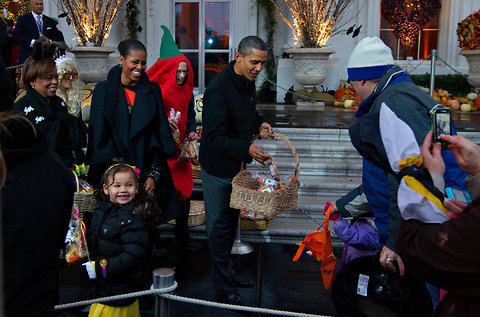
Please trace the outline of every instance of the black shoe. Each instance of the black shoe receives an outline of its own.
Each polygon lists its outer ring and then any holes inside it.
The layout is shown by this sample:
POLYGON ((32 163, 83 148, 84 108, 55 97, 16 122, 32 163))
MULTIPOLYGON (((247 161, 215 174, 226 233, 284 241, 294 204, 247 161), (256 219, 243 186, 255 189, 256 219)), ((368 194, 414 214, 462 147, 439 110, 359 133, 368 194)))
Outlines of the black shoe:
POLYGON ((180 242, 176 243, 177 247, 185 251, 195 252, 200 250, 201 248, 201 244, 198 242, 190 238, 185 241, 187 242, 180 242))
POLYGON ((252 288, 254 287, 254 283, 252 281, 239 277, 241 276, 235 275, 233 279, 236 286, 240 288, 252 288))
POLYGON ((221 294, 216 294, 215 298, 216 302, 220 303, 229 304, 235 305, 246 306, 246 302, 245 301, 240 295, 236 294, 225 294, 227 295, 221 294))

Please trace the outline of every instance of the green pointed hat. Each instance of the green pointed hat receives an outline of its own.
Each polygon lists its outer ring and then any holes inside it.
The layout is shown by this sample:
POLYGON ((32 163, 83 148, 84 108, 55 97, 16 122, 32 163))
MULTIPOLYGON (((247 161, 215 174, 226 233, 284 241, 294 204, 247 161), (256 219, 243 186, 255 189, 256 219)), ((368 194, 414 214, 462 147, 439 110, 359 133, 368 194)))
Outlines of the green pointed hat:
POLYGON ((166 59, 182 55, 177 46, 169 30, 165 25, 161 25, 162 30, 163 29, 164 33, 161 40, 160 53, 160 59, 166 59))

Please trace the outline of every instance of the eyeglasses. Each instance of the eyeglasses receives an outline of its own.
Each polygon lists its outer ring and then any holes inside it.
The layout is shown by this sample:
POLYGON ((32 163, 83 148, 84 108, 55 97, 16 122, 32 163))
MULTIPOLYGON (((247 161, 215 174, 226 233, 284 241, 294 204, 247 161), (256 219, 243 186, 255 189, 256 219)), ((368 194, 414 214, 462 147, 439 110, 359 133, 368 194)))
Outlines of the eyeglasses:
POLYGON ((178 74, 182 74, 182 73, 186 75, 188 75, 188 70, 177 70, 176 73, 178 74))
POLYGON ((70 75, 74 81, 77 77, 78 79, 78 72, 74 70, 71 71, 71 72, 67 70, 64 70, 61 76, 61 78, 66 80, 70 78, 70 75))

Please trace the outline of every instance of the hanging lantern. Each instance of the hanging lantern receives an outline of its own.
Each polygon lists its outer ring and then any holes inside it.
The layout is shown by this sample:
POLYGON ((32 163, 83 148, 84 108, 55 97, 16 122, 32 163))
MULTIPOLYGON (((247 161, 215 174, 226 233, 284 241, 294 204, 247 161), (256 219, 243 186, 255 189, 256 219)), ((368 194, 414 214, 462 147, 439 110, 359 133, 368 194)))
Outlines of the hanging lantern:
POLYGON ((382 0, 383 10, 383 14, 390 24, 398 38, 404 46, 412 47, 417 42, 419 33, 422 29, 436 14, 440 10, 441 5, 439 0, 413 0, 382 0))

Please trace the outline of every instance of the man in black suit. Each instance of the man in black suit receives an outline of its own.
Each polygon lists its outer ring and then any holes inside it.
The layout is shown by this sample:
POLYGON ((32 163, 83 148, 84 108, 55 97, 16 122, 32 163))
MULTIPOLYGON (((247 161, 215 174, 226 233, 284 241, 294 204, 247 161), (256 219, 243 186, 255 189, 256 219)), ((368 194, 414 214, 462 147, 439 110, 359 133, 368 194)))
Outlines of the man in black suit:
POLYGON ((19 17, 16 23, 13 35, 16 42, 20 44, 20 47, 18 60, 18 64, 22 64, 32 53, 32 46, 35 41, 41 39, 47 46, 51 41, 64 42, 63 34, 56 28, 56 21, 49 17, 42 14, 44 8, 43 4, 43 0, 30 0, 30 6, 32 10, 31 12, 19 17))
POLYGON ((242 163, 251 163, 253 159, 262 163, 272 157, 262 151, 261 147, 251 142, 253 135, 259 132, 262 138, 272 136, 272 127, 256 112, 256 95, 255 80, 262 69, 267 58, 267 47, 263 40, 256 36, 249 36, 241 40, 234 61, 230 62, 222 72, 216 75, 207 87, 204 95, 203 122, 203 133, 200 149, 199 157, 202 170, 202 180, 206 214, 207 239, 212 263, 212 270, 217 302, 240 305, 245 305, 245 300, 238 294, 237 287, 253 287, 253 283, 239 278, 235 272, 230 255, 235 236, 240 210, 230 208, 229 204, 232 187, 231 183, 234 176, 240 171, 242 163))

